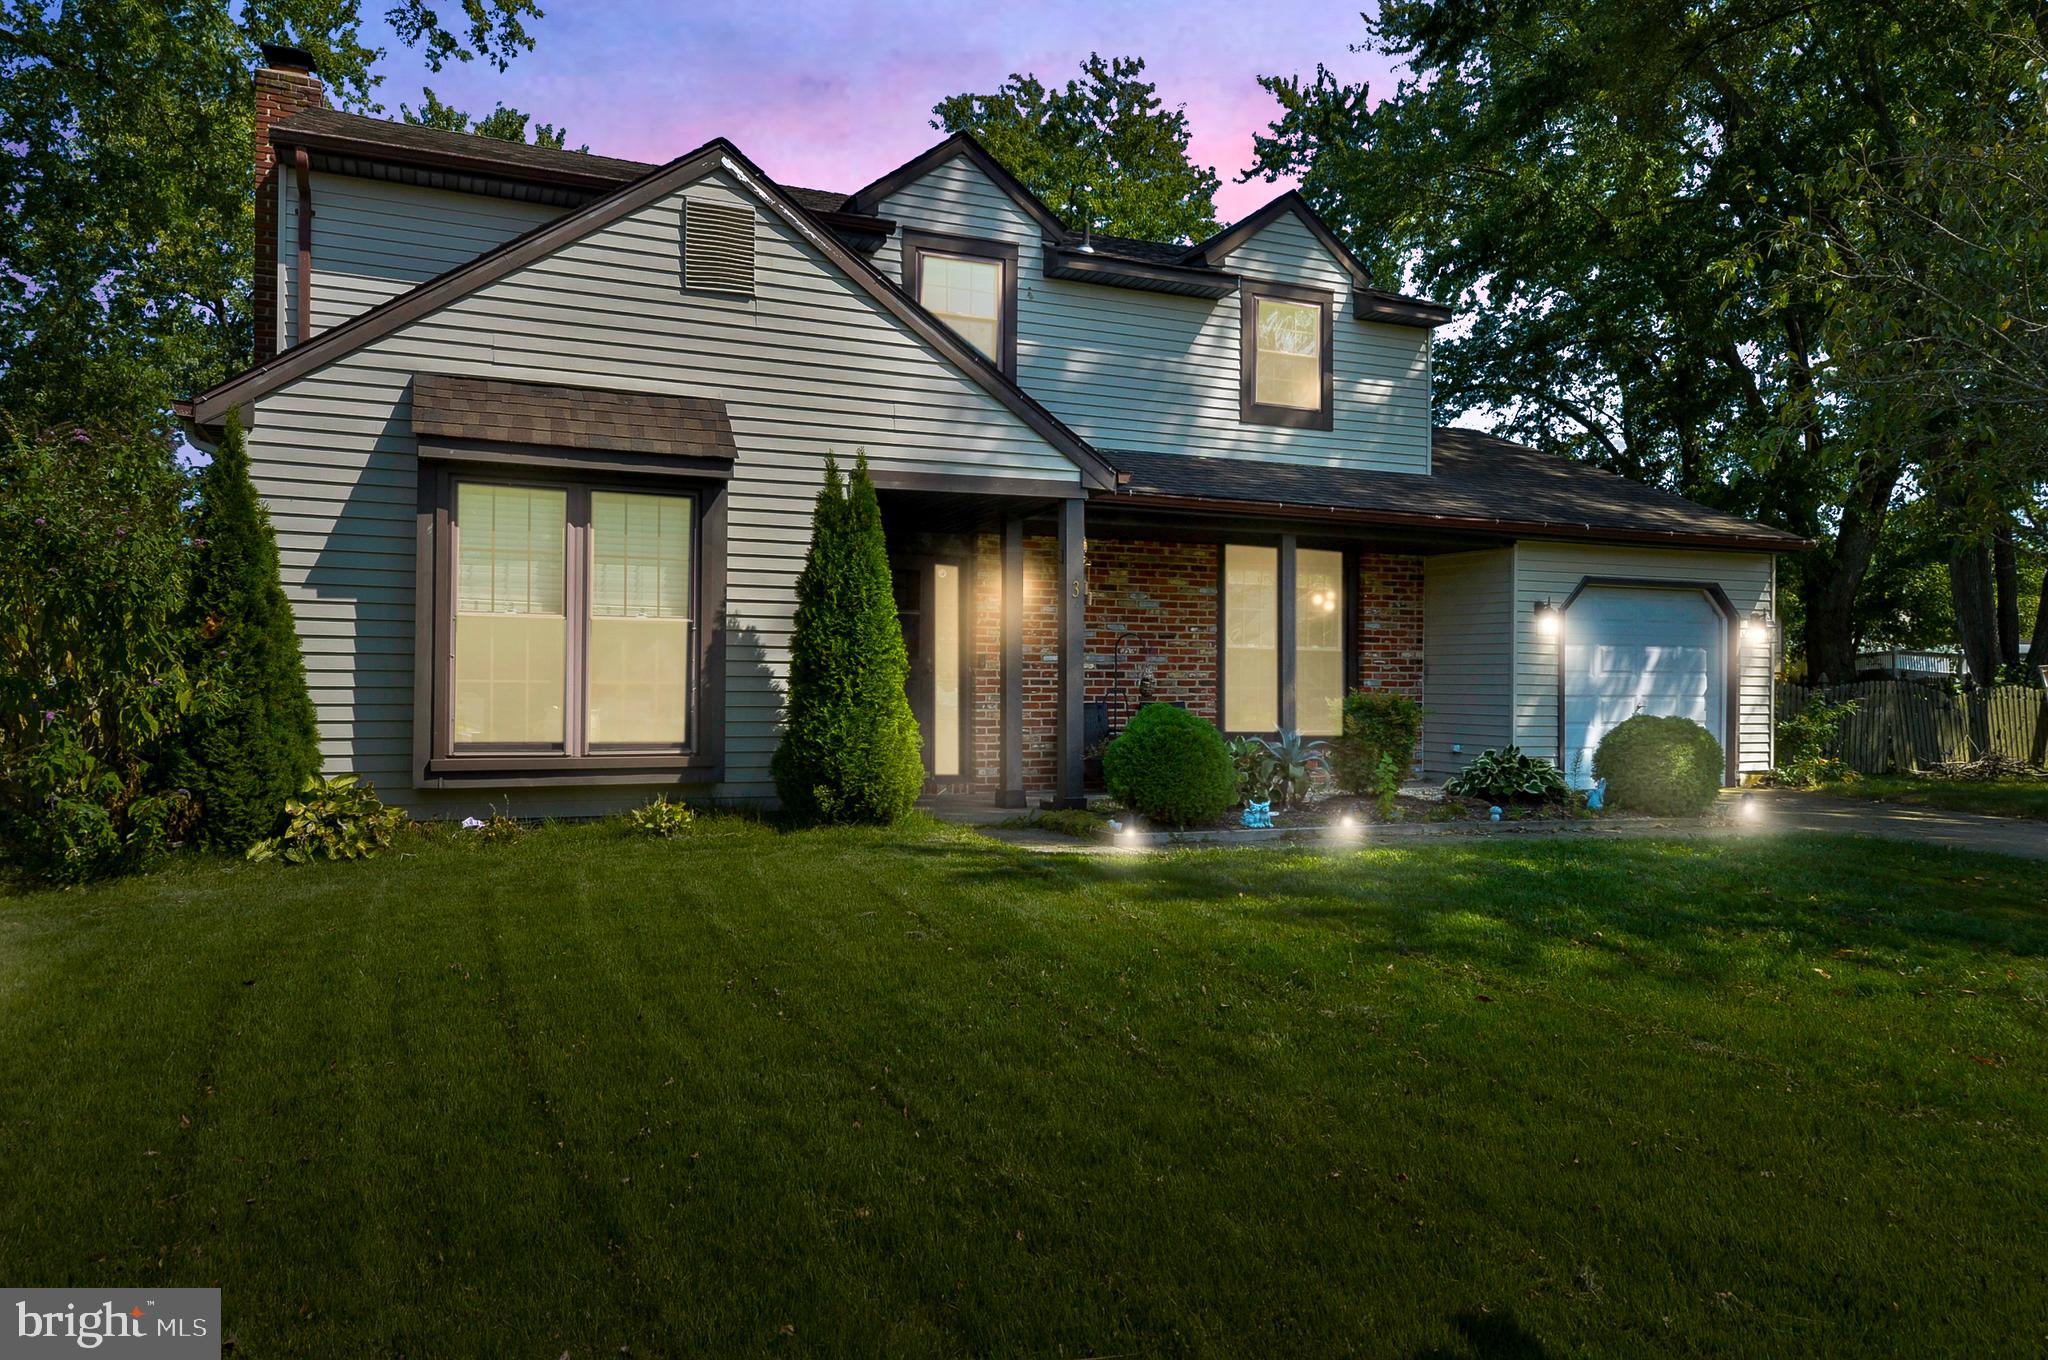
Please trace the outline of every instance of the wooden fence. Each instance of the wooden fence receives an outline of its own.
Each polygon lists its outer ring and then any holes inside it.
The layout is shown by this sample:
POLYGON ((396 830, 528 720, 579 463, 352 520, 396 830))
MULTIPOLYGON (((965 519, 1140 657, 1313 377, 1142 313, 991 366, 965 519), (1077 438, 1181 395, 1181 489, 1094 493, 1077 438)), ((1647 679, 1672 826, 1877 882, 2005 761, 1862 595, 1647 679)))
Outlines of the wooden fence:
POLYGON ((2000 686, 1987 691, 1951 694, 1937 686, 1895 679, 1832 686, 1821 689, 1785 684, 1777 685, 1777 712, 1780 720, 1793 716, 1816 694, 1857 703, 1857 711, 1845 722, 1836 754, 1860 773, 1875 774, 1916 769, 1939 763, 1971 760, 1990 754, 2048 767, 2048 691, 2019 685, 2000 686))

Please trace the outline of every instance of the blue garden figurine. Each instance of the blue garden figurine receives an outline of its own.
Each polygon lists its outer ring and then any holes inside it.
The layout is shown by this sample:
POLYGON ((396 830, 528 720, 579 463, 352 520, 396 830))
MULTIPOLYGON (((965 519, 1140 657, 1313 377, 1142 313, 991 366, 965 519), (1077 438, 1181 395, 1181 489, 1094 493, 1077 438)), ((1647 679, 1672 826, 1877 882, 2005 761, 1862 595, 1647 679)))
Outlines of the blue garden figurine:
POLYGON ((1262 801, 1247 801, 1242 814, 1242 824, 1247 828, 1270 828, 1274 825, 1270 798, 1262 801))
POLYGON ((1602 778, 1589 791, 1587 797, 1587 808, 1591 811, 1599 811, 1603 809, 1608 780, 1602 778))

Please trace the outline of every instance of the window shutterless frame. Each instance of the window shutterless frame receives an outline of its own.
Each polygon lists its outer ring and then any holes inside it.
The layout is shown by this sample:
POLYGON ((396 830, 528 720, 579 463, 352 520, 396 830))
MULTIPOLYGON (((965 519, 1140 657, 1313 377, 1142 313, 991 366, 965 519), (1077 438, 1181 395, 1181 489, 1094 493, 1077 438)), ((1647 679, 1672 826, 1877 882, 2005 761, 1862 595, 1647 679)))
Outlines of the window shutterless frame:
POLYGON ((1017 370, 1017 333, 1016 318, 1019 250, 1015 244, 947 234, 906 230, 902 237, 902 263, 904 291, 923 306, 924 257, 928 254, 998 262, 1002 268, 1002 282, 999 290, 998 355, 988 357, 1006 375, 1014 378, 1017 370))
MULTIPOLYGON (((1227 601, 1229 592, 1227 546, 1272 547, 1285 556, 1296 557, 1302 549, 1335 551, 1343 555, 1338 607, 1341 616, 1342 692, 1346 694, 1359 685, 1361 637, 1358 625, 1360 567, 1356 551, 1348 544, 1317 539, 1287 541, 1292 535, 1234 536, 1217 546, 1215 655, 1217 727, 1228 737, 1249 735, 1274 736, 1277 731, 1239 731, 1224 727, 1228 682, 1227 601)), ((1283 653, 1280 641, 1292 645, 1298 632, 1296 592, 1291 588, 1297 572, 1290 566, 1276 571, 1276 610, 1281 617, 1273 656, 1280 690, 1278 706, 1283 724, 1293 704, 1291 692, 1299 676, 1295 656, 1283 653)))
POLYGON ((419 620, 416 626, 415 784, 429 787, 715 780, 720 774, 723 727, 722 684, 723 650, 717 621, 724 594, 724 488, 722 484, 546 471, 523 467, 503 469, 422 462, 420 484, 419 620), (566 614, 563 743, 559 748, 455 743, 453 706, 459 524, 456 490, 465 483, 544 488, 566 493, 564 609, 566 614), (599 492, 673 497, 690 501, 690 606, 685 685, 684 744, 660 746, 592 744, 587 736, 592 552, 590 497, 599 492))
POLYGON ((1239 287, 1239 303, 1241 315, 1240 390, 1240 423, 1329 431, 1333 429, 1333 295, 1326 291, 1292 285, 1245 280, 1239 287), (1318 306, 1320 313, 1319 342, 1319 405, 1316 409, 1258 403, 1257 399, 1258 303, 1260 298, 1318 306))

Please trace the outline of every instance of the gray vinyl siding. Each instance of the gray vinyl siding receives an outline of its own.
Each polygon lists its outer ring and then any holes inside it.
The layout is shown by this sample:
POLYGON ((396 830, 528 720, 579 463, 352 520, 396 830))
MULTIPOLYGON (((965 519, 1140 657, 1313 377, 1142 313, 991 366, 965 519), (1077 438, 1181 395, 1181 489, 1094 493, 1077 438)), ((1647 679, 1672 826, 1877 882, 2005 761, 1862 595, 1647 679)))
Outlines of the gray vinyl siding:
MULTIPOLYGON (((310 177, 313 202, 313 331, 315 335, 443 273, 567 211, 558 207, 315 171, 310 177)), ((282 325, 279 332, 287 344, 299 341, 297 309, 297 175, 281 174, 280 252, 282 325)))
POLYGON ((1484 750, 1512 743, 1513 668, 1510 664, 1514 567, 1512 549, 1495 550, 1439 555, 1426 558, 1423 600, 1425 673, 1424 769, 1431 777, 1448 777, 1484 750))
POLYGON ((255 474, 278 531, 285 583, 299 621, 328 770, 357 772, 398 802, 455 816, 494 800, 524 815, 574 815, 642 802, 649 790, 606 788, 448 793, 411 790, 416 463, 408 394, 413 373, 428 370, 713 397, 726 401, 739 455, 728 492, 726 776, 716 796, 738 800, 767 799, 798 572, 808 543, 809 514, 828 449, 848 461, 862 447, 878 469, 989 474, 1075 484, 1075 466, 935 353, 722 173, 683 190, 756 206, 757 294, 753 299, 682 293, 678 277, 679 194, 650 205, 367 345, 262 399, 251 441, 255 474))
MULTIPOLYGON (((1515 547, 1515 725, 1518 745, 1554 760, 1559 741, 1557 708, 1559 651, 1556 640, 1539 636, 1534 623, 1534 606, 1545 599, 1561 605, 1586 576, 1713 582, 1721 587, 1739 617, 1761 610, 1773 615, 1775 557, 1769 554, 1589 546, 1524 541, 1515 547)), ((1774 646, 1760 643, 1741 652, 1736 745, 1739 772, 1764 771, 1772 766, 1774 646)))
MULTIPOLYGON (((1333 430, 1321 432, 1240 423, 1240 315, 1238 295, 1212 301, 1045 278, 1040 225, 967 160, 955 157, 884 202, 879 211, 903 226, 1018 244, 1018 378, 1022 386, 1097 448, 1189 453, 1427 473, 1431 427, 1427 330, 1360 323, 1350 313, 1350 277, 1296 219, 1283 215, 1231 256, 1227 267, 1250 278, 1329 289, 1333 295, 1333 430)), ((885 275, 902 282, 901 236, 890 238, 875 258, 885 275)))

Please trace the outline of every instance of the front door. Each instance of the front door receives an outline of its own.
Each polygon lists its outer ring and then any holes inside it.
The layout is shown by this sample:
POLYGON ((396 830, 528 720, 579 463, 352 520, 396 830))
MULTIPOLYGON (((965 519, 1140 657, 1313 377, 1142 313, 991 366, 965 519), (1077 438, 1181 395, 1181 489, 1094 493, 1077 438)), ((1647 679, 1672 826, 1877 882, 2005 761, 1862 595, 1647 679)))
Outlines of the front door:
POLYGON ((971 740, 969 736, 970 608, 964 568, 958 561, 919 559, 895 565, 891 581, 910 665, 907 687, 909 702, 920 726, 927 793, 963 791, 970 785, 971 740))

